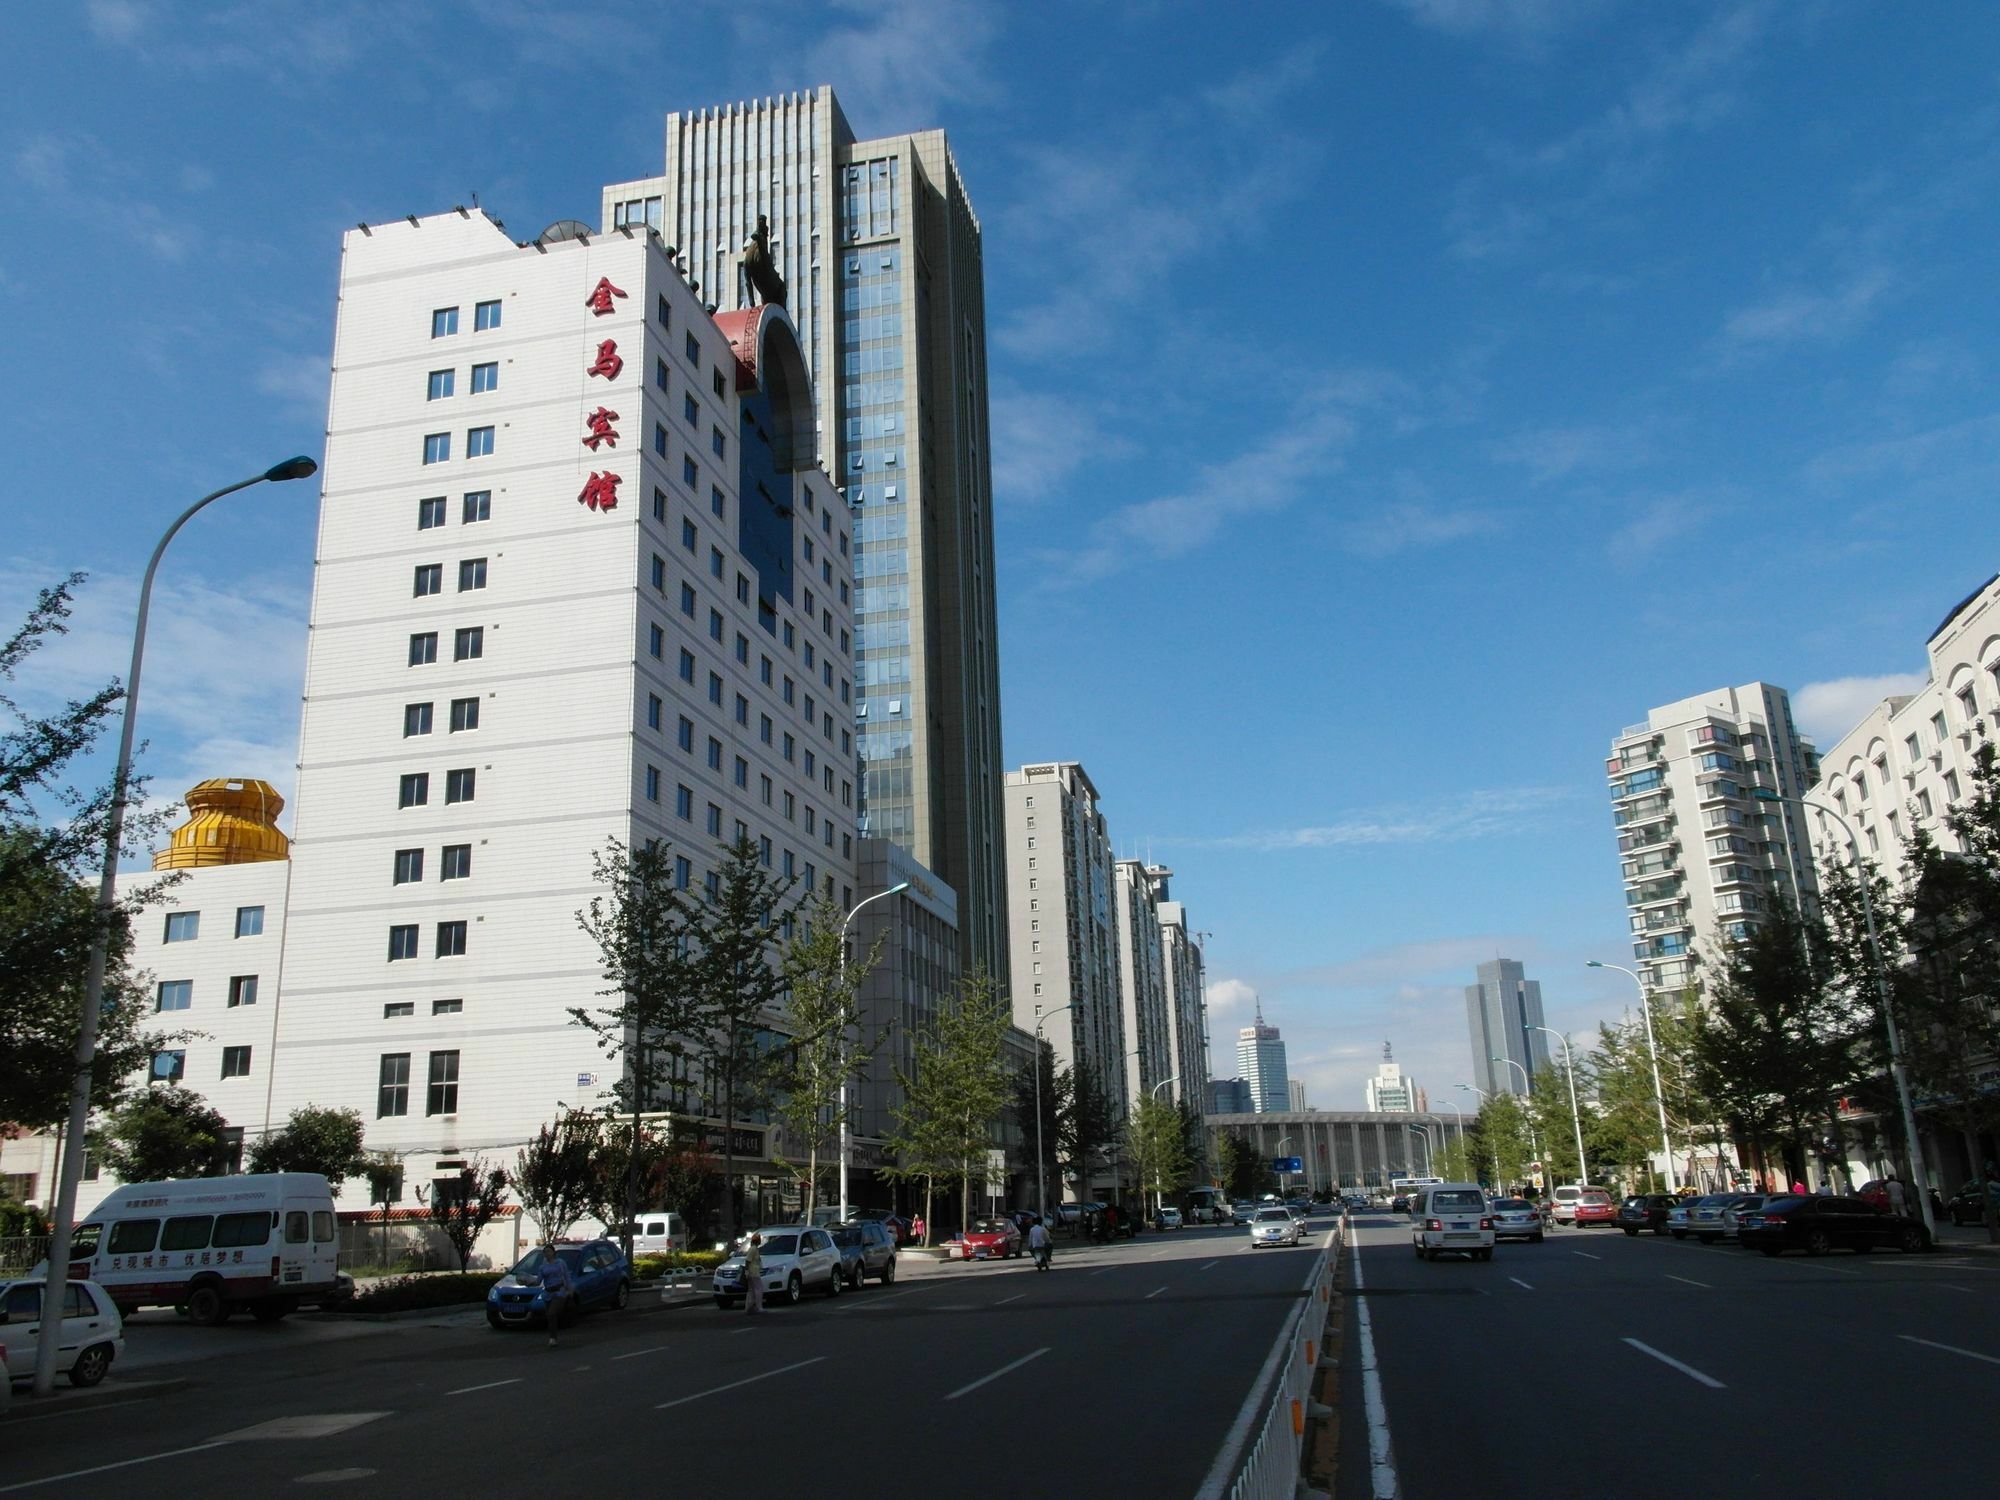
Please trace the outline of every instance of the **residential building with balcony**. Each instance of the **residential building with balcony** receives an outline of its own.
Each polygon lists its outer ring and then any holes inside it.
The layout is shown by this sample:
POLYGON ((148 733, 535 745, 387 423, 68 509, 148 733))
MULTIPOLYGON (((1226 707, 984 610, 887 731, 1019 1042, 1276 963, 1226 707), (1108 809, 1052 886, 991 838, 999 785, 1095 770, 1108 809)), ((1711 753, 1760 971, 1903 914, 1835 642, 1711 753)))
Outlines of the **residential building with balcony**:
POLYGON ((1185 904, 1170 898, 1172 870, 1156 865, 1147 868, 1156 891, 1163 953, 1162 970, 1168 1019, 1169 1070, 1175 1081, 1163 1096, 1199 1109, 1203 1104, 1210 1068, 1208 1021, 1205 993, 1205 957, 1197 934, 1190 931, 1185 904))
POLYGON ((1796 799, 1818 778, 1818 757, 1812 742, 1795 731, 1787 691, 1763 682, 1716 690, 1661 706, 1614 738, 1606 769, 1636 969, 1649 988, 1680 987, 1697 981, 1696 953, 1715 959, 1727 942, 1744 936, 1781 900, 1807 912, 1816 908, 1818 887, 1796 799))

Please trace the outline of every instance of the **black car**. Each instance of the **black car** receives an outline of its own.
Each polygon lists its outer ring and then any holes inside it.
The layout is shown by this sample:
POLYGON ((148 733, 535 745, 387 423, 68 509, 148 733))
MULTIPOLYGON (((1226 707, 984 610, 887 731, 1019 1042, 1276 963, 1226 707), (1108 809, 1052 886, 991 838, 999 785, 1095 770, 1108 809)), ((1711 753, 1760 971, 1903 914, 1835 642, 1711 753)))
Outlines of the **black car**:
POLYGON ((1614 1217, 1614 1222, 1628 1236, 1635 1236, 1643 1229, 1659 1235, 1667 1234, 1667 1214, 1679 1201, 1673 1194, 1657 1193, 1630 1195, 1624 1198, 1614 1217))
POLYGON ((1394 1196, 1391 1202, 1391 1211, 1398 1213, 1408 1213, 1410 1206, 1410 1196, 1406 1193, 1401 1193, 1394 1196))
POLYGON ((1809 1255, 1823 1255, 1838 1247, 1865 1254, 1877 1248, 1894 1248, 1910 1254, 1930 1249, 1930 1237, 1919 1220, 1886 1212, 1860 1197, 1838 1195, 1781 1196, 1738 1217, 1738 1238, 1743 1247, 1774 1256, 1795 1248, 1809 1255))
MULTIPOLYGON (((1971 1180, 1945 1202, 1945 1212, 1955 1226, 1981 1225, 1985 1221, 1981 1197, 1981 1184, 1971 1180)), ((1986 1196, 2000 1211, 2000 1183, 1990 1182, 1985 1185, 1986 1196)))

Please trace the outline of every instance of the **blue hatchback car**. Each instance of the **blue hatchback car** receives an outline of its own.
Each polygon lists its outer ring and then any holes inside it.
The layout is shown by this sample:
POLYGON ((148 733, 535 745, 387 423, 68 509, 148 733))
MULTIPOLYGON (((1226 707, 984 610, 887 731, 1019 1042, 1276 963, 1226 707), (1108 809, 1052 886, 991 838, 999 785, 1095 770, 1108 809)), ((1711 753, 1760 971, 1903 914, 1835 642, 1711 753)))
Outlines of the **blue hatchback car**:
MULTIPOLYGON (((607 1307, 622 1309, 628 1305, 631 1287, 631 1269, 617 1244, 602 1239, 579 1245, 561 1245, 554 1252, 569 1268, 573 1293, 564 1315, 565 1323, 584 1311, 607 1307)), ((541 1273, 548 1251, 540 1247, 529 1252, 489 1290, 485 1315, 493 1328, 524 1327, 546 1322, 548 1300, 541 1273)))

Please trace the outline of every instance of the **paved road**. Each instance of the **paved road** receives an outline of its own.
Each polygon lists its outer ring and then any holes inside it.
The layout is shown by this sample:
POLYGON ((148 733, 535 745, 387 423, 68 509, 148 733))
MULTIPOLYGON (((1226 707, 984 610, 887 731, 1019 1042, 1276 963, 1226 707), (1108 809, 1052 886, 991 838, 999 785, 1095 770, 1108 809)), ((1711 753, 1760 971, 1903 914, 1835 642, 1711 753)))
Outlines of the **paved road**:
POLYGON ((2000 1257, 1975 1252, 1765 1257, 1736 1249, 1598 1229, 1553 1231, 1543 1244, 1503 1243, 1491 1262, 1415 1259, 1402 1218, 1359 1216, 1346 1276, 1339 1495, 1348 1500, 1372 1494, 1355 1260, 1380 1376, 1381 1402, 1403 1500, 1690 1493, 1712 1500, 1991 1492, 1993 1417, 2000 1409, 2000 1257))
POLYGON ((1037 1274, 1029 1261, 951 1267, 753 1318, 704 1306, 588 1318, 551 1351, 542 1337, 463 1326, 372 1325, 369 1337, 264 1339, 254 1324, 195 1331, 233 1342, 236 1357, 147 1364, 134 1380, 177 1379, 86 1405, 19 1403, 5 1426, 0 1495, 67 1492, 79 1473, 98 1469, 89 1491, 104 1500, 200 1487, 199 1493, 271 1494, 298 1481, 439 1494, 620 1493, 654 1479, 683 1495, 823 1487, 831 1476, 924 1476, 923 1489, 1013 1484, 1047 1464, 1060 1492, 1190 1496, 1202 1481, 1301 1289, 1317 1249, 1250 1251, 1244 1230, 1191 1229, 1096 1249, 1059 1248, 1056 1270, 1037 1274))

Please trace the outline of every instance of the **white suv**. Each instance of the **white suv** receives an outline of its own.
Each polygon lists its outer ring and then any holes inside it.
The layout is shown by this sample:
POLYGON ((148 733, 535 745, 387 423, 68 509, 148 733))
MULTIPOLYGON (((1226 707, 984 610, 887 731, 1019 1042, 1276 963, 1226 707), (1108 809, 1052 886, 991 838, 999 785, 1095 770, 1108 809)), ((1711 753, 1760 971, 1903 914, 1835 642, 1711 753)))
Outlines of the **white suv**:
POLYGON ((1441 1253, 1460 1252, 1475 1260, 1489 1260, 1493 1257, 1494 1231, 1484 1189, 1475 1184, 1445 1184, 1426 1187, 1410 1209, 1413 1250, 1420 1259, 1432 1260, 1441 1253))

